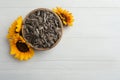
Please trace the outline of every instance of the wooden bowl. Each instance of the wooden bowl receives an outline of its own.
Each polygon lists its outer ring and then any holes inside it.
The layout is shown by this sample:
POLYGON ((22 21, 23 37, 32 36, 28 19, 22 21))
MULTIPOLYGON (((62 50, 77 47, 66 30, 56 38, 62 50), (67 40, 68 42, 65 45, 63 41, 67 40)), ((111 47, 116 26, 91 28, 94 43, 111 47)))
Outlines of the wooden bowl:
POLYGON ((22 34, 24 38, 29 45, 35 49, 40 50, 48 50, 56 46, 61 39, 63 31, 63 25, 61 20, 57 14, 50 10, 45 8, 39 8, 37 9, 36 9, 32 11, 24 18, 22 28, 22 34))

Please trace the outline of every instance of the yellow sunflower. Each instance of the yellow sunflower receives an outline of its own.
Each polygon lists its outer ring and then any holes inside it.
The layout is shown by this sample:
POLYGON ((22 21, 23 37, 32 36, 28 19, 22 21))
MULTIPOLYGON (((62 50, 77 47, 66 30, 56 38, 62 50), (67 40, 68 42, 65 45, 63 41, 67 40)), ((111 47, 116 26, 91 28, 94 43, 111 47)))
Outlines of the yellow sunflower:
POLYGON ((24 39, 21 34, 22 22, 23 21, 21 16, 17 18, 12 24, 9 29, 7 37, 9 41, 10 45, 10 54, 14 56, 16 58, 20 60, 27 60, 31 58, 34 54, 34 52, 32 48, 31 49, 30 45, 28 45, 24 39))
POLYGON ((72 26, 74 21, 72 13, 68 12, 70 11, 65 10, 60 7, 57 7, 53 9, 54 12, 58 14, 58 15, 62 21, 64 26, 72 26))
POLYGON ((16 58, 20 60, 27 60, 31 58, 34 54, 34 52, 32 48, 27 44, 21 36, 17 34, 17 35, 12 38, 14 39, 9 39, 10 45, 10 54, 14 56, 16 58))
POLYGON ((21 16, 17 18, 11 25, 8 31, 8 33, 7 38, 10 39, 15 35, 19 33, 21 29, 22 21, 22 17, 21 16))

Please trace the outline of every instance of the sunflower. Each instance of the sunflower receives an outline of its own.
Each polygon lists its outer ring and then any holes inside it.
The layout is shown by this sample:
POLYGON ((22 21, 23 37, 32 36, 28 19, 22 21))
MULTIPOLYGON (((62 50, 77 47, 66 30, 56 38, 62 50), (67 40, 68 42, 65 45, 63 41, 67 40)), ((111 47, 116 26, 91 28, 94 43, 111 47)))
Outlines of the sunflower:
POLYGON ((22 17, 21 16, 17 18, 11 25, 8 31, 8 33, 7 38, 10 39, 14 36, 14 35, 19 34, 19 33, 21 29, 22 21, 22 17))
POLYGON ((62 21, 64 26, 72 26, 74 21, 72 13, 68 12, 70 11, 65 10, 60 7, 57 7, 52 10, 59 16, 62 21))
POLYGON ((12 38, 14 39, 9 39, 10 45, 10 54, 14 56, 16 58, 20 60, 27 60, 31 58, 34 54, 34 52, 32 48, 31 49, 30 45, 28 45, 24 40, 22 36, 21 38, 21 36, 17 34, 17 35, 12 38))
POLYGON ((21 34, 22 22, 23 21, 21 16, 17 18, 12 24, 9 29, 7 37, 9 41, 10 45, 10 54, 14 56, 16 58, 20 60, 27 60, 31 58, 34 54, 34 52, 32 48, 31 49, 30 45, 28 45, 24 39, 21 34))

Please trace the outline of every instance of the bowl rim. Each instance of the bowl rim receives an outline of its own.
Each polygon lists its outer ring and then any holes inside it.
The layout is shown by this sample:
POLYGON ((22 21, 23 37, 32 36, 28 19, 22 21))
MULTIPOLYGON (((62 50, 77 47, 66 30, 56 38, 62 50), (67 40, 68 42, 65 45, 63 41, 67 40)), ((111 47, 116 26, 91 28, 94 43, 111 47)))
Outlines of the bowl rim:
POLYGON ((22 35, 25 40, 27 43, 28 44, 32 47, 37 50, 43 50, 41 51, 48 50, 49 50, 55 47, 60 41, 62 37, 63 33, 63 26, 62 22, 60 18, 56 13, 49 9, 45 8, 39 8, 35 9, 31 11, 27 14, 23 20, 22 27, 22 35), (25 22, 29 15, 39 10, 45 10, 53 13, 58 19, 60 23, 61 29, 61 35, 59 39, 51 46, 53 47, 47 48, 39 48, 35 47, 30 43, 28 41, 25 37, 24 34, 24 28, 25 22))

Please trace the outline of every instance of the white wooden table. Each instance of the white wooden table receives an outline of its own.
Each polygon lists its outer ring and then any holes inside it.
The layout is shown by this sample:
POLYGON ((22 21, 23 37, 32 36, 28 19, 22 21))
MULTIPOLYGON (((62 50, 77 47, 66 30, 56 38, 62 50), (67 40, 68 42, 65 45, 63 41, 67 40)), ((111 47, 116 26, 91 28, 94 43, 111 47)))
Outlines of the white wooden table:
POLYGON ((0 80, 120 80, 120 0, 0 0, 0 80), (56 47, 48 51, 36 51, 35 56, 30 60, 21 62, 16 60, 9 55, 9 48, 8 43, 6 39, 6 35, 9 27, 12 22, 20 15, 24 17, 27 13, 36 8, 42 7, 45 8, 49 8, 51 9, 57 6, 60 6, 72 12, 75 18, 74 26, 66 29, 64 30, 64 34, 61 41, 60 42, 56 47))

